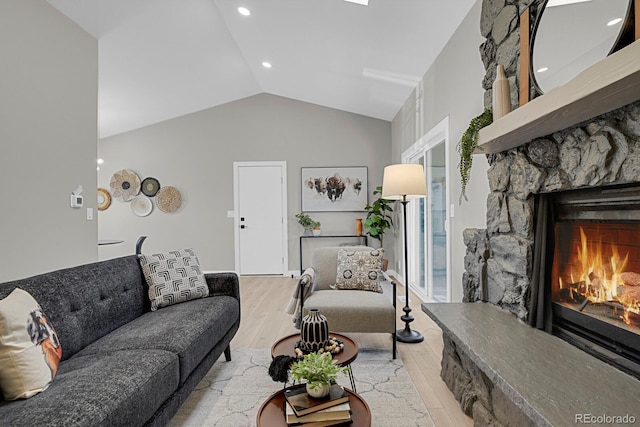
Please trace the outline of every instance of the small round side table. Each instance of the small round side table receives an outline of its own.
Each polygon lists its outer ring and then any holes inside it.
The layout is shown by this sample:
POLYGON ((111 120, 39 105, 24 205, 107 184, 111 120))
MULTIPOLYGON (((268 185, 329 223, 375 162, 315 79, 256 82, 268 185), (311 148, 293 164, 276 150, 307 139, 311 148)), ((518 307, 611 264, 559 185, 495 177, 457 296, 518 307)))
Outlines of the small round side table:
MULTIPOLYGON (((358 353, 358 346, 356 342, 347 336, 339 333, 329 332, 329 335, 344 343, 344 347, 341 352, 333 356, 333 358, 339 366, 348 366, 349 370, 348 373, 352 388, 355 393, 356 389, 351 364, 357 357, 358 353)), ((282 338, 272 345, 271 352, 272 359, 273 358, 278 355, 286 355, 296 357, 295 348, 295 344, 300 338, 300 334, 293 334, 282 338)))

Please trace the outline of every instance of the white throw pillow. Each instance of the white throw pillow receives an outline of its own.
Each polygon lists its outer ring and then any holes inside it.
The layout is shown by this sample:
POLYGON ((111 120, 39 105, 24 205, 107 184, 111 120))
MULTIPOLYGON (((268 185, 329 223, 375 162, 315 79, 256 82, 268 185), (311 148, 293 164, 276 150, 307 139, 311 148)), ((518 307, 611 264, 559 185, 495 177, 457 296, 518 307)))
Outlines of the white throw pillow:
POLYGON ((35 299, 27 291, 17 288, 5 298, 0 301, 0 386, 5 400, 13 400, 23 398, 28 398, 46 389, 54 378, 62 355, 62 349, 55 331, 35 299))
POLYGON ((140 262, 148 287, 148 292, 151 303, 151 310, 155 311, 159 308, 183 302, 208 296, 209 290, 197 257, 192 249, 185 249, 156 254, 139 256, 140 262))

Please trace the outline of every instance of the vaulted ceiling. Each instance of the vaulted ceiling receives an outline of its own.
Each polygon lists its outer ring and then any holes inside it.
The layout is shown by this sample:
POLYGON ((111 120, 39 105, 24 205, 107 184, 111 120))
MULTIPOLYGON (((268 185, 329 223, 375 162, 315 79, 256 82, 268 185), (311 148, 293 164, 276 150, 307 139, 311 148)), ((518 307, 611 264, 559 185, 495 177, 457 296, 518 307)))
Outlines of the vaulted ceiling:
POLYGON ((106 137, 260 93, 268 93, 381 119, 391 121, 476 0, 370 0, 367 6, 341 0, 47 0, 54 6, 99 40, 99 115, 100 137, 106 137), (241 5, 252 13, 246 17, 237 11, 241 5), (262 62, 269 62, 273 67, 265 68, 262 62))

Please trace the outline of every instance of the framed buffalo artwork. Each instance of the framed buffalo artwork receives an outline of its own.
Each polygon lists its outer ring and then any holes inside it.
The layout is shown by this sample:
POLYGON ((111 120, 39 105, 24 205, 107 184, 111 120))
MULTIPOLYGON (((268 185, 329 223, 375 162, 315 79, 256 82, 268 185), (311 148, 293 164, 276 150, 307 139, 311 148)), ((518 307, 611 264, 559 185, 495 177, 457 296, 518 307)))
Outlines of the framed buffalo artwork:
POLYGON ((363 211, 368 202, 368 185, 367 178, 368 172, 367 167, 302 167, 301 171, 302 203, 302 211, 306 212, 321 211, 363 211))

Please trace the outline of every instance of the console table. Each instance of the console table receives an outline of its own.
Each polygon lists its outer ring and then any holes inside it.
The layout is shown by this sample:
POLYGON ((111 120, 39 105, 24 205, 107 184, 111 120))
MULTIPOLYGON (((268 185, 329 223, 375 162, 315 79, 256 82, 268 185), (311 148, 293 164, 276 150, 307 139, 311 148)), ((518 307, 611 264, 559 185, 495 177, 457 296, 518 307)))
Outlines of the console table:
POLYGON ((303 242, 307 239, 358 239, 358 244, 366 246, 368 245, 368 239, 366 235, 327 235, 313 236, 302 235, 300 238, 299 250, 300 266, 300 274, 304 273, 303 254, 303 242))

